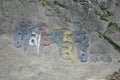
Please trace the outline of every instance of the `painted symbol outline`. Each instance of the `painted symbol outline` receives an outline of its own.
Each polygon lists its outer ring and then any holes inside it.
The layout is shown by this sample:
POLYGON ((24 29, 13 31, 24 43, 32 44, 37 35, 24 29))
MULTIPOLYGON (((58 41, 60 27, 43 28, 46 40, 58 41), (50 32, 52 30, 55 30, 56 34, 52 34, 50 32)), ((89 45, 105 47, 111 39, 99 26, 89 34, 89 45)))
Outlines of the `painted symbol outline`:
POLYGON ((64 31, 63 35, 64 34, 63 38, 63 42, 69 42, 73 43, 73 39, 68 35, 72 35, 72 31, 68 30, 64 31))
POLYGON ((34 46, 35 46, 37 53, 38 55, 40 53, 39 49, 40 50, 41 36, 41 35, 34 32, 33 31, 29 40, 29 45, 34 46))
POLYGON ((89 38, 86 32, 79 32, 79 33, 75 31, 73 33, 73 38, 75 43, 77 43, 78 53, 79 60, 82 62, 86 62, 87 60, 87 49, 89 46, 89 38))
POLYGON ((40 24, 35 24, 29 23, 31 22, 27 19, 23 19, 20 23, 15 26, 14 33, 14 43, 15 47, 18 47, 16 48, 21 47, 22 47, 23 42, 24 44, 24 50, 26 53, 28 45, 31 34, 31 30, 34 28, 38 27, 40 24), (19 33, 20 33, 20 34, 19 35, 19 33), (20 39, 19 40, 19 38, 20 38, 20 39))
POLYGON ((14 46, 20 48, 18 47, 22 47, 22 41, 23 37, 22 39, 23 35, 22 30, 19 28, 15 28, 14 33, 14 46))
POLYGON ((100 59, 101 60, 105 62, 112 62, 112 57, 111 56, 106 54, 107 55, 103 54, 100 59))
POLYGON ((60 56, 62 54, 62 50, 63 38, 63 31, 59 30, 53 30, 51 33, 51 37, 52 43, 56 43, 58 45, 58 49, 60 56))
POLYGON ((42 54, 45 47, 50 45, 51 41, 49 37, 48 36, 44 36, 42 39, 41 43, 41 47, 40 50, 42 54))
POLYGON ((77 49, 76 51, 77 47, 76 49, 74 44, 70 44, 64 43, 63 46, 63 50, 62 55, 63 59, 70 60, 71 60, 71 61, 75 68, 76 67, 78 66, 78 62, 77 55, 76 56, 77 52, 76 53, 77 49), (74 54, 72 53, 74 49, 74 52, 75 50, 74 54))
POLYGON ((49 38, 50 35, 51 27, 49 27, 46 23, 42 23, 39 27, 39 30, 42 37, 41 38, 41 43, 40 46, 41 44, 40 50, 42 54, 45 47, 50 45, 51 43, 50 36, 49 38))
POLYGON ((26 53, 28 45, 31 34, 31 32, 29 31, 25 31, 23 34, 24 47, 24 50, 26 53))

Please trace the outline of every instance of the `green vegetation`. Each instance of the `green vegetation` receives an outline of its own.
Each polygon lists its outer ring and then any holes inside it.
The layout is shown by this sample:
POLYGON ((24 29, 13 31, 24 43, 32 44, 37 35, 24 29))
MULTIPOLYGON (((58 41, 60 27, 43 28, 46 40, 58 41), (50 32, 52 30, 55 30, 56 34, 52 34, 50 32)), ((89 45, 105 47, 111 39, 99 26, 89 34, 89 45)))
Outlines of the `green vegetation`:
POLYGON ((102 10, 101 8, 101 13, 97 13, 97 11, 94 12, 99 16, 101 20, 108 21, 109 21, 109 16, 113 16, 113 13, 107 10, 102 10))
POLYGON ((117 23, 113 22, 111 22, 108 24, 108 28, 115 29, 120 31, 120 28, 117 23))
POLYGON ((114 48, 120 52, 120 46, 116 43, 107 35, 100 32, 98 32, 100 38, 107 40, 114 48))
POLYGON ((95 11, 96 15, 97 15, 101 18, 99 19, 107 22, 108 22, 107 30, 103 33, 99 32, 98 33, 99 35, 98 36, 103 39, 104 39, 109 43, 117 50, 120 52, 120 46, 112 40, 110 36, 106 35, 106 33, 112 31, 110 32, 118 30, 119 32, 120 30, 120 25, 119 27, 117 23, 110 20, 109 17, 114 15, 113 14, 113 13, 109 11, 106 9, 104 9, 100 8, 100 13, 97 13, 97 11, 95 11))
POLYGON ((46 6, 47 5, 46 0, 38 0, 38 2, 39 2, 43 5, 41 6, 46 6))

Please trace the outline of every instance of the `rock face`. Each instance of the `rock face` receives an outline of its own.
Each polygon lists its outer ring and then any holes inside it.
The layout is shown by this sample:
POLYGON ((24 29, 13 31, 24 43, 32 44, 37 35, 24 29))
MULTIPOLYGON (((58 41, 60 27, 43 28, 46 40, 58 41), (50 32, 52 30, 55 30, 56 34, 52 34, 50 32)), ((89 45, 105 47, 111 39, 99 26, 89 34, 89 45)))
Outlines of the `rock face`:
MULTIPOLYGON (((99 5, 96 5, 101 1, 108 1, 107 4, 107 10, 111 11, 114 15, 109 17, 109 21, 116 22, 120 27, 120 0, 43 0, 47 4, 44 6, 42 5, 43 3, 36 0, 1 0, 0 3, 0 56, 0 80, 75 80, 97 80, 104 80, 100 78, 104 78, 108 75, 120 68, 120 63, 117 61, 120 60, 120 52, 115 50, 112 45, 110 45, 107 41, 102 39, 98 37, 98 33, 96 32, 105 32, 107 29, 108 22, 101 20, 99 16, 95 14, 95 11, 101 12, 99 5), (43 22, 47 24, 48 26, 52 27, 55 25, 60 25, 64 28, 71 29, 69 30, 74 30, 73 26, 74 27, 80 27, 78 28, 80 31, 84 30, 87 32, 90 38, 90 45, 88 51, 88 55, 93 54, 110 54, 113 58, 113 59, 112 63, 97 62, 100 64, 89 63, 91 62, 89 61, 85 63, 79 63, 79 67, 76 69, 73 68, 72 64, 68 61, 63 60, 58 54, 57 46, 53 44, 45 48, 45 50, 42 58, 41 59, 39 55, 37 56, 33 53, 35 53, 34 49, 30 47, 29 50, 28 55, 25 55, 22 49, 18 49, 14 47, 13 42, 13 32, 15 25, 16 24, 20 22, 23 18, 25 18, 29 19, 34 23, 39 23, 43 22)), ((120 45, 120 31, 116 30, 112 31, 114 32, 107 32, 106 34, 110 36, 113 40, 115 42, 119 45, 120 45)), ((101 6, 106 8, 106 6, 103 2, 101 6)))

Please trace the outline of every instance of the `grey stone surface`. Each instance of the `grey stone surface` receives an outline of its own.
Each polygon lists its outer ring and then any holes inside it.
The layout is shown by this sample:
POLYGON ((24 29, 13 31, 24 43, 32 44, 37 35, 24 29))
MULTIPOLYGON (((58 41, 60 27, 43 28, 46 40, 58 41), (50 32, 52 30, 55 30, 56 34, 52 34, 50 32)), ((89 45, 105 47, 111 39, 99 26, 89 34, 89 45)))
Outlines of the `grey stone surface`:
MULTIPOLYGON (((104 78, 108 75, 113 73, 113 72, 118 70, 120 67, 120 63, 117 61, 120 60, 120 52, 116 51, 107 41, 102 39, 98 37, 97 31, 99 31, 104 32, 107 28, 107 22, 100 20, 98 15, 94 14, 95 10, 100 10, 96 4, 95 0, 87 0, 92 2, 90 4, 82 3, 78 2, 83 0, 47 0, 46 0, 48 4, 44 7, 41 4, 41 3, 36 0, 0 0, 0 80, 81 80, 105 80, 104 78), (35 54, 35 50, 33 47, 29 47, 28 50, 28 54, 24 54, 23 49, 21 48, 15 48, 13 44, 13 30, 15 26, 16 23, 19 23, 23 18, 27 18, 31 20, 33 23, 37 23, 44 22, 49 26, 51 27, 56 24, 58 24, 66 28, 73 30, 73 26, 77 26, 73 23, 75 22, 79 22, 78 26, 80 27, 80 30, 84 30, 88 32, 90 39, 90 45, 88 50, 88 54, 91 54, 91 50, 94 54, 101 54, 105 53, 110 54, 112 55, 113 59, 112 63, 106 63, 102 62, 94 63, 89 61, 85 63, 83 63, 79 62, 78 68, 75 69, 70 61, 63 60, 59 55, 57 47, 58 46, 54 44, 49 46, 45 48, 44 53, 41 58, 41 55, 37 55, 35 54), (62 5, 55 5, 56 1, 62 5)), ((110 16, 110 20, 114 21, 120 24, 120 0, 108 0, 108 9, 113 12, 114 16, 110 16), (115 5, 117 2, 117 6, 115 5)), ((113 32, 107 33, 116 43, 120 45, 120 33, 119 31, 115 31, 113 32)))

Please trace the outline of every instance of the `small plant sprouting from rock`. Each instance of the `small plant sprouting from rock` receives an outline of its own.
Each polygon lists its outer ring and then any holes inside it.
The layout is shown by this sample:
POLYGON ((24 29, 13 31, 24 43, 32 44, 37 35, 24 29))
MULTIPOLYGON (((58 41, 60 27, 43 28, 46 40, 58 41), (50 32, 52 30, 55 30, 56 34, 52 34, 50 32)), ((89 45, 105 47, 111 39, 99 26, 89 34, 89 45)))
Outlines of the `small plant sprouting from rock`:
POLYGON ((98 33, 100 38, 107 40, 107 42, 109 42, 114 48, 120 52, 120 46, 116 43, 107 35, 103 33, 99 32, 98 33))
MULTIPOLYGON (((107 10, 108 7, 102 8, 102 6, 99 6, 100 10, 101 11, 95 11, 95 14, 99 16, 100 20, 102 20, 108 22, 107 29, 106 31, 102 33, 100 32, 98 32, 99 35, 98 36, 103 39, 104 39, 109 43, 117 50, 120 52, 120 46, 111 39, 112 38, 107 35, 106 34, 106 33, 118 30, 119 32, 120 30, 120 28, 117 23, 110 20, 109 17, 113 16, 113 13, 107 10)), ((98 5, 99 5, 99 4, 98 3, 98 5)), ((106 5, 107 7, 107 4, 106 5)))
POLYGON ((46 6, 47 2, 46 4, 46 0, 38 0, 38 2, 39 2, 43 5, 41 6, 46 6))
MULTIPOLYGON (((108 10, 107 8, 109 7, 103 8, 101 7, 103 6, 99 6, 100 10, 101 11, 95 11, 95 14, 99 16, 100 17, 100 21, 101 20, 108 22, 108 27, 107 25, 108 28, 107 29, 111 30, 112 29, 119 30, 120 30, 120 28, 116 22, 112 22, 109 18, 109 17, 113 16, 113 13, 109 11, 108 10), (111 28, 111 29, 110 29, 110 28, 111 28)), ((99 5, 99 4, 98 3, 98 5, 99 5)), ((106 5, 107 5, 107 4, 106 3, 106 5)), ((109 30, 107 30, 107 31, 108 31, 109 30)), ((106 31, 105 30, 105 32, 106 32, 106 31)))
POLYGON ((97 11, 94 12, 99 16, 101 20, 108 21, 109 23, 109 17, 114 15, 113 14, 113 13, 107 10, 102 10, 102 8, 100 13, 97 13, 97 11))
POLYGON ((117 23, 113 22, 110 22, 108 25, 109 28, 119 30, 120 32, 120 28, 117 23))

